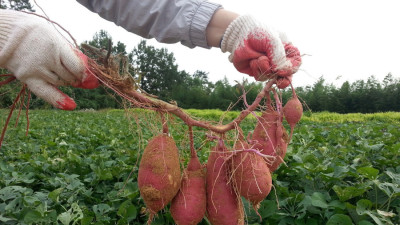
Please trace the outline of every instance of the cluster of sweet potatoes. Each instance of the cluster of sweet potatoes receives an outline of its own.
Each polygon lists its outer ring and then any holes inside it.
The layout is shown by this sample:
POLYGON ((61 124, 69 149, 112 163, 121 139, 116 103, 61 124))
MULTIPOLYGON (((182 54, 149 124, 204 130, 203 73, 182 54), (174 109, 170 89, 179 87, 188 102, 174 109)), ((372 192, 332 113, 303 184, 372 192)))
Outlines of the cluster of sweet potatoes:
POLYGON ((257 211, 260 202, 268 196, 272 187, 271 173, 275 171, 283 161, 289 143, 295 126, 302 116, 303 108, 292 87, 293 95, 283 108, 277 92, 273 92, 275 104, 268 95, 264 109, 261 116, 257 116, 258 121, 251 135, 245 138, 239 127, 237 138, 232 148, 227 147, 223 134, 219 137, 207 160, 206 165, 201 165, 193 146, 193 136, 190 136, 191 142, 191 157, 187 167, 181 172, 178 149, 172 137, 167 134, 161 134, 150 140, 143 153, 139 167, 138 182, 141 195, 150 214, 149 223, 158 212, 169 204, 171 214, 177 225, 197 224, 205 217, 213 225, 226 224, 245 224, 245 217, 241 197, 247 199, 257 211), (284 117, 291 128, 290 138, 283 125, 284 117))

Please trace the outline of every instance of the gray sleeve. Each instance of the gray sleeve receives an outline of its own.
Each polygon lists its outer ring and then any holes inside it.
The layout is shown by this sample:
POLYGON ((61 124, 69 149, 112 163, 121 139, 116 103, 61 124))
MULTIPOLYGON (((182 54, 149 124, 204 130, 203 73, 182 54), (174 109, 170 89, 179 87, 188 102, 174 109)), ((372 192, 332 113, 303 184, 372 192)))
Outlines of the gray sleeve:
POLYGON ((206 28, 216 10, 222 7, 221 5, 203 0, 111 0, 76 0, 93 12, 98 13, 102 18, 113 22, 117 25, 122 27, 128 31, 145 38, 154 38, 158 41, 164 43, 174 43, 179 42, 188 47, 193 48, 197 46, 205 48, 211 48, 207 45, 206 34, 206 28))

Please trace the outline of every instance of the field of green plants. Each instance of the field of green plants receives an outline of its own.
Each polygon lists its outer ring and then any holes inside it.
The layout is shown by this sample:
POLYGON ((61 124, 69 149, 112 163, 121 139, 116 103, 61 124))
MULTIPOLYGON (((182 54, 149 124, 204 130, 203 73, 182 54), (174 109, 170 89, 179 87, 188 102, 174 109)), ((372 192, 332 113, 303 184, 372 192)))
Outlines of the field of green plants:
MULTIPOLYGON (((142 110, 130 111, 116 110, 67 112, 56 110, 33 110, 29 112, 30 131, 26 137, 27 120, 23 111, 16 126, 16 114, 12 117, 0 154, 0 224, 145 224, 147 220, 146 210, 137 187, 138 162, 147 140, 161 130, 157 115, 142 110)), ((246 204, 246 220, 248 224, 294 224, 298 225, 337 224, 349 225, 390 224, 400 224, 400 113, 354 114, 306 113, 297 127, 285 160, 287 165, 283 165, 274 173, 273 180, 274 188, 270 195, 263 201, 259 210, 262 221, 250 206, 246 204)), ((182 157, 182 167, 186 163, 189 147, 186 127, 178 119, 170 117, 170 132, 178 144, 182 157)), ((226 114, 216 110, 189 110, 190 115, 207 120, 220 121, 222 114, 227 121, 237 116, 237 112, 230 112, 226 114)), ((195 129, 195 143, 200 159, 204 161, 214 143, 210 141, 205 141, 205 133, 200 129, 195 129)), ((173 224, 172 218, 167 210, 161 212, 152 224, 173 224)), ((247 133, 253 129, 256 121, 253 117, 242 122, 242 129, 247 133)), ((3 128, 8 111, 0 109, 0 127, 3 128)), ((201 224, 208 224, 205 219, 201 224)))

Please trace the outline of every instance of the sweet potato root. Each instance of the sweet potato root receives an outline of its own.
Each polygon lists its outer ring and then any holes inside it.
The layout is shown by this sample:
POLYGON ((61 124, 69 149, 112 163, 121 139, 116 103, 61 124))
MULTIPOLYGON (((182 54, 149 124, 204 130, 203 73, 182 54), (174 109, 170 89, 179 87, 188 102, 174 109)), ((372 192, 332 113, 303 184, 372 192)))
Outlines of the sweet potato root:
POLYGON ((172 201, 170 209, 171 214, 174 220, 177 225, 195 225, 199 223, 203 218, 205 214, 206 208, 206 196, 205 177, 205 173, 201 164, 197 156, 194 157, 192 156, 189 162, 187 169, 185 170, 180 189, 178 193, 172 201))
POLYGON ((283 108, 283 113, 286 120, 290 126, 291 130, 289 139, 291 140, 293 133, 294 128, 301 118, 303 113, 303 107, 296 94, 293 87, 292 85, 292 98, 287 102, 283 108))
POLYGON ((229 178, 228 169, 228 163, 226 159, 228 151, 221 140, 210 154, 207 164, 206 184, 207 196, 207 217, 212 225, 221 225, 244 224, 244 218, 243 205, 240 198, 236 193, 231 183, 228 183, 229 178))
POLYGON ((233 149, 239 152, 232 156, 231 163, 231 170, 233 174, 233 182, 241 196, 242 196, 252 203, 253 207, 257 209, 260 202, 267 197, 271 190, 272 184, 272 180, 270 171, 264 159, 260 156, 253 152, 240 151, 249 148, 248 144, 243 140, 239 140, 233 149))
POLYGON ((144 151, 140 162, 138 176, 138 183, 141 196, 150 212, 150 221, 152 216, 165 207, 173 198, 177 193, 179 189, 181 181, 181 173, 179 161, 178 150, 174 141, 172 138, 165 134, 161 134, 150 140, 144 151))
POLYGON ((280 117, 278 112, 270 108, 264 111, 257 124, 253 132, 252 139, 252 143, 255 143, 254 148, 258 149, 262 153, 269 156, 273 156, 276 158, 271 162, 266 162, 271 172, 275 171, 283 161, 283 159, 286 153, 287 144, 288 140, 286 131, 282 124, 280 117))

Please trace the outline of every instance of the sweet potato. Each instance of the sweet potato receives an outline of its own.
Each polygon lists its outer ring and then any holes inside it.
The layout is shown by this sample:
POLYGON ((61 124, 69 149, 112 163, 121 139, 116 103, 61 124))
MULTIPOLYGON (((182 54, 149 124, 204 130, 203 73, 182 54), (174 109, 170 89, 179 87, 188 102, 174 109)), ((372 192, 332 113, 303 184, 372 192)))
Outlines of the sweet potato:
POLYGON ((303 109, 302 105, 297 96, 293 87, 292 85, 292 98, 287 102, 283 108, 283 113, 286 120, 290 126, 291 130, 290 137, 289 139, 291 139, 295 125, 299 122, 301 118, 303 113, 303 109))
POLYGON ((273 155, 274 153, 274 149, 277 143, 276 142, 277 138, 276 137, 277 121, 279 117, 279 114, 275 111, 271 109, 267 109, 267 110, 263 112, 261 117, 259 117, 259 120, 253 132, 252 139, 252 140, 255 144, 255 148, 260 150, 263 154, 269 155, 273 155))
MULTIPOLYGON (((258 150, 263 154, 276 157, 275 149, 277 145, 276 128, 277 130, 277 121, 280 115, 275 111, 271 109, 267 109, 267 110, 263 112, 261 118, 260 116, 252 135, 252 143, 254 143, 254 148, 258 150)), ((272 165, 273 162, 268 162, 268 166, 272 165)), ((270 171, 273 172, 273 171, 270 167, 270 171)))
POLYGON ((201 164, 197 156, 192 156, 189 162, 187 169, 185 169, 180 189, 178 193, 172 201, 170 209, 171 214, 176 224, 181 225, 194 225, 199 223, 203 218, 205 214, 206 208, 206 196, 205 177, 205 173, 201 164))
POLYGON ((283 110, 284 116, 290 126, 293 127, 299 122, 302 116, 303 110, 302 104, 301 103, 297 97, 298 96, 294 96, 287 102, 283 108, 283 110))
POLYGON ((273 162, 267 161, 267 164, 271 172, 275 171, 283 161, 283 159, 286 153, 287 143, 287 136, 286 131, 282 124, 279 113, 275 111, 271 108, 266 109, 259 119, 259 120, 253 132, 252 138, 252 142, 255 143, 254 148, 258 150, 263 154, 276 157, 273 162))
POLYGON ((275 171, 283 161, 284 157, 285 157, 289 140, 286 130, 282 124, 283 123, 278 122, 276 133, 276 140, 277 146, 276 144, 275 151, 276 157, 274 162, 269 167, 271 172, 275 171))
POLYGON ((235 192, 232 183, 228 183, 229 178, 228 169, 228 164, 226 160, 228 151, 221 140, 210 154, 207 164, 206 180, 207 200, 207 217, 212 225, 231 225, 244 224, 244 217, 243 206, 240 197, 235 192))
MULTIPOLYGON (((243 151, 237 153, 232 157, 231 164, 233 176, 233 182, 241 196, 242 196, 252 203, 253 207, 257 210, 261 201, 267 197, 271 190, 272 184, 272 180, 270 171, 264 159, 260 156, 253 152, 247 152, 243 151)), ((236 146, 235 144, 234 150, 238 150, 249 149, 248 144, 243 140, 238 140, 236 146)))
POLYGON ((149 141, 144 151, 140 162, 138 174, 138 183, 141 196, 150 212, 150 216, 149 220, 151 220, 152 216, 165 207, 173 198, 177 193, 179 189, 181 181, 181 173, 179 161, 178 150, 174 141, 172 138, 165 134, 157 135, 149 141))

